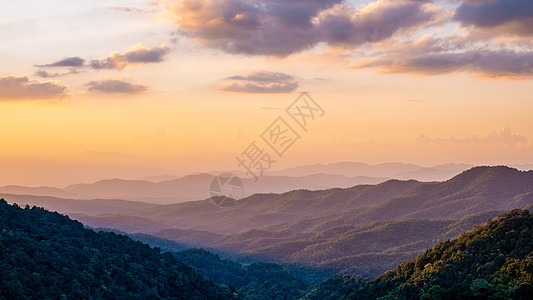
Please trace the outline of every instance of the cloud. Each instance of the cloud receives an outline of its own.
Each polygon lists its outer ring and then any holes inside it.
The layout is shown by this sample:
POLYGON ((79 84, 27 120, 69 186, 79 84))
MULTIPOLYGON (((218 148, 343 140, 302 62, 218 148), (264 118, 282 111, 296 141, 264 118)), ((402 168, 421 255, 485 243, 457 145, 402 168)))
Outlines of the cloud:
POLYGON ((244 0, 161 0, 173 16, 182 33, 190 37, 199 44, 236 54, 286 56, 312 47, 322 42, 338 45, 356 46, 389 38, 400 30, 435 22, 443 12, 443 9, 437 9, 427 1, 405 0, 379 0, 361 8, 356 8, 342 0, 295 0, 291 1, 273 0, 248 1, 244 0))
POLYGON ((67 75, 80 73, 80 71, 78 69, 74 68, 70 68, 69 71, 61 73, 50 73, 44 70, 39 70, 34 74, 37 76, 43 78, 53 78, 65 76, 67 75))
POLYGON ((108 58, 101 60, 92 60, 90 63, 90 67, 94 69, 114 69, 121 70, 131 65, 150 63, 157 63, 163 61, 170 50, 165 44, 151 48, 145 48, 142 44, 138 44, 128 50, 123 54, 115 52, 111 54, 108 58))
POLYGON ((42 65, 35 65, 38 67, 81 67, 85 64, 85 60, 79 57, 68 57, 56 62, 48 64, 42 65))
POLYGON ((533 76, 533 51, 522 52, 506 50, 494 51, 478 50, 459 53, 431 53, 408 57, 399 57, 380 59, 374 60, 366 64, 360 65, 360 67, 380 67, 384 73, 414 73, 424 75, 434 75, 458 72, 463 71, 476 73, 488 77, 529 77, 533 76))
POLYGON ((519 149, 529 148, 533 145, 533 141, 531 141, 526 137, 522 135, 516 134, 508 127, 507 127, 502 130, 490 133, 484 136, 475 135, 462 138, 453 137, 445 138, 432 138, 425 135, 421 135, 416 138, 415 143, 421 145, 428 145, 434 147, 444 146, 448 147, 452 146, 457 147, 467 147, 475 144, 481 148, 487 149, 496 147, 496 148, 519 149))
POLYGON ((157 1, 151 0, 149 1, 144 1, 144 8, 142 8, 131 6, 126 6, 112 5, 105 7, 109 10, 112 10, 121 12, 139 14, 150 14, 157 13, 162 11, 162 7, 158 6, 157 1))
POLYGON ((359 10, 347 3, 343 3, 323 12, 318 16, 317 21, 321 29, 324 33, 324 39, 331 45, 342 45, 357 46, 366 43, 378 42, 389 38, 399 31, 439 21, 440 18, 444 11, 427 3, 428 1, 403 1, 382 0, 369 4, 365 9, 359 10))
MULTIPOLYGON (((355 6, 354 1, 340 0, 252 0, 161 0, 157 2, 166 8, 179 28, 178 32, 192 39, 197 44, 233 54, 279 56, 284 57, 321 45, 326 51, 320 54, 319 49, 295 58, 319 64, 347 66, 374 68, 383 73, 403 73, 419 75, 433 75, 460 72, 468 72, 485 77, 502 77, 519 79, 531 77, 533 60, 531 49, 533 30, 533 0, 448 0, 458 5, 443 5, 442 1, 426 0, 375 0, 363 5, 355 6)), ((226 90, 263 90, 248 81, 230 82, 222 88, 226 90)))
POLYGON ((142 9, 134 7, 116 6, 109 6, 108 9, 113 10, 124 12, 133 13, 137 13, 144 14, 152 12, 150 10, 142 9))
POLYGON ((328 149, 329 156, 333 152, 337 158, 348 161, 364 157, 374 159, 378 162, 387 161, 395 161, 402 159, 421 164, 435 164, 435 157, 441 163, 446 163, 450 161, 474 164, 517 164, 529 162, 533 159, 533 140, 519 133, 513 132, 509 127, 494 132, 467 136, 434 137, 422 134, 410 141, 395 142, 378 139, 373 139, 365 141, 348 141, 342 140, 326 144, 322 143, 318 144, 304 145, 316 149, 328 149))
POLYGON ((472 26, 487 30, 491 30, 498 34, 503 33, 529 36, 533 35, 533 1, 529 0, 479 0, 475 1, 471 0, 464 2, 456 9, 454 19, 465 26, 472 26))
POLYGON ((107 93, 116 93, 133 94, 137 94, 145 91, 149 88, 143 85, 130 83, 120 80, 102 80, 100 81, 91 81, 85 85, 89 87, 88 90, 91 91, 107 93))
POLYGON ((533 76, 533 51, 525 51, 502 49, 489 50, 483 49, 474 49, 463 51, 457 50, 454 44, 450 45, 441 40, 426 36, 415 42, 398 42, 385 45, 386 49, 381 56, 361 61, 355 64, 353 68, 376 68, 383 73, 406 73, 422 75, 434 75, 458 72, 471 72, 486 77, 528 78, 533 76))
POLYGON ((5 76, 0 76, 0 100, 14 100, 37 99, 55 99, 64 97, 67 89, 66 87, 54 82, 44 82, 30 81, 27 77, 5 76))
POLYGON ((246 76, 232 76, 225 79, 229 82, 219 87, 220 90, 232 92, 249 93, 290 93, 294 91, 298 88, 298 81, 293 76, 281 73, 267 72, 261 71, 263 72, 256 72, 246 76))

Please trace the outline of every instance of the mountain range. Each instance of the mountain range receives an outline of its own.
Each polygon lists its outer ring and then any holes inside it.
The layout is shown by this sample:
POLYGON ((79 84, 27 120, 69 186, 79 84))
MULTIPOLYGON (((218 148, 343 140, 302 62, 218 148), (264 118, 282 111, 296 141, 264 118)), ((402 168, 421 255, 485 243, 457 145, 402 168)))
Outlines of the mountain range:
POLYGON ((414 258, 425 249, 445 240, 456 237, 476 224, 483 223, 502 212, 517 208, 526 208, 533 205, 533 171, 526 172, 502 166, 498 167, 474 167, 444 182, 427 182, 391 180, 375 185, 359 185, 347 188, 335 188, 323 190, 296 190, 284 193, 255 194, 238 201, 234 207, 226 208, 217 207, 209 199, 166 205, 158 205, 140 202, 126 203, 110 200, 108 205, 116 211, 94 211, 99 200, 65 200, 47 197, 35 197, 30 199, 25 196, 3 195, 10 202, 37 204, 46 207, 47 203, 59 203, 54 208, 92 227, 112 228, 130 233, 142 233, 188 245, 208 247, 254 258, 262 258, 281 262, 302 263, 336 272, 353 273, 376 276, 405 260, 414 258))
MULTIPOLYGON (((533 289, 533 216, 526 210, 516 209, 499 215, 452 240, 448 239, 413 259, 405 261, 374 279, 353 275, 336 275, 322 282, 313 289, 302 273, 274 263, 239 264, 202 249, 191 249, 175 252, 165 252, 112 232, 96 232, 65 216, 36 207, 10 205, 0 198, 0 268, 0 299, 40 298, 173 299, 300 299, 304 300, 345 299, 530 299, 533 289)), ((136 235, 137 239, 155 239, 136 235)))
MULTIPOLYGON (((319 190, 331 188, 346 188, 363 184, 377 184, 390 179, 413 179, 421 181, 435 181, 446 180, 473 166, 462 164, 450 164, 426 167, 411 164, 395 163, 386 163, 373 165, 353 162, 340 162, 326 165, 319 164, 303 166, 270 172, 257 181, 238 170, 229 172, 242 177, 245 188, 243 196, 248 196, 258 193, 282 193, 298 189, 319 190)), ((182 177, 167 175, 145 177, 139 180, 113 179, 106 179, 91 183, 85 183, 75 184, 64 187, 54 187, 46 186, 32 187, 17 185, 7 185, 0 188, 0 193, 9 194, 44 196, 72 199, 118 199, 163 204, 178 203, 205 199, 209 197, 209 185, 215 176, 225 172, 214 172, 192 174, 182 177)))

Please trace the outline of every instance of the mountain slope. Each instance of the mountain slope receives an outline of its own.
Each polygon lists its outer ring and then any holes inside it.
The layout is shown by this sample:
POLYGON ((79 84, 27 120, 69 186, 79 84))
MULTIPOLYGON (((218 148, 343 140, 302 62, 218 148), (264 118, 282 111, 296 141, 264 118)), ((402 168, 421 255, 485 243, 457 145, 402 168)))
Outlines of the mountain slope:
POLYGON ((477 227, 470 232, 463 234, 455 240, 443 242, 413 260, 402 263, 395 270, 387 272, 372 282, 357 288, 348 295, 347 299, 375 299, 381 297, 388 299, 530 299, 533 292, 533 215, 524 210, 514 210, 490 221, 486 225, 477 227))
POLYGON ((191 236, 209 236, 202 240, 196 239, 199 245, 287 262, 298 262, 338 271, 375 276, 405 260, 413 258, 427 248, 469 230, 476 224, 483 223, 504 211, 533 204, 533 172, 524 172, 505 167, 478 167, 467 171, 445 182, 427 183, 390 181, 374 186, 359 186, 348 189, 334 189, 322 191, 307 191, 303 190, 280 194, 255 195, 242 200, 234 209, 222 210, 207 203, 191 203, 170 207, 160 214, 161 207, 148 209, 145 217, 155 213, 158 219, 175 218, 178 227, 189 225, 194 229, 186 232, 175 231, 175 235, 158 233, 154 235, 182 242, 191 242, 191 236), (217 234, 204 232, 217 229, 217 234))
POLYGON ((401 195, 420 184, 416 181, 405 181, 391 180, 377 185, 360 185, 345 189, 337 188, 317 191, 301 190, 296 190, 280 194, 256 194, 245 198, 238 202, 236 206, 229 209, 222 209, 214 205, 208 200, 153 207, 145 210, 140 213, 143 217, 151 218, 170 223, 179 228, 211 231, 219 233, 236 233, 245 228, 258 228, 276 225, 322 215, 335 214, 356 208, 369 207, 401 195))
POLYGON ((75 216, 91 227, 115 228, 130 233, 138 231, 182 243, 208 247, 286 262, 297 262, 325 268, 330 270, 376 276, 404 260, 414 258, 425 249, 468 230, 475 224, 482 223, 504 211, 533 205, 533 171, 525 172, 505 167, 475 167, 447 181, 426 183, 392 180, 376 185, 362 185, 344 189, 339 188, 317 191, 297 190, 281 194, 256 194, 239 201, 235 207, 225 209, 216 206, 208 200, 148 207, 130 215, 113 214, 93 216, 75 216))
POLYGON ((265 257, 279 261, 295 263, 304 263, 317 267, 337 272, 356 274, 367 276, 376 276, 389 269, 393 268, 402 261, 413 258, 429 247, 447 239, 456 237, 460 234, 471 229, 474 225, 482 223, 496 216, 498 212, 493 212, 484 213, 459 220, 418 220, 378 221, 368 224, 338 227, 331 228, 314 234, 308 233, 304 234, 287 231, 262 231, 256 229, 209 242, 209 246, 214 248, 241 253, 247 253, 255 257, 265 257))
POLYGON ((79 213, 90 215, 105 214, 135 214, 141 211, 158 205, 149 203, 111 199, 78 200, 74 199, 45 196, 22 195, 14 194, 7 194, 3 193, 2 196, 10 201, 10 203, 16 203, 22 206, 26 205, 44 207, 48 210, 55 211, 66 214, 79 213))
POLYGON ((310 285, 301 278, 294 275, 286 268, 280 265, 271 263, 255 263, 243 265, 226 259, 222 259, 217 255, 209 252, 203 249, 187 249, 187 250, 176 252, 175 256, 181 260, 189 263, 197 269, 201 271, 207 277, 218 283, 227 285, 235 288, 239 295, 243 295, 247 299, 297 299, 305 294, 309 289, 310 285))
POLYGON ((168 253, 161 254, 158 250, 124 236, 102 232, 98 233, 84 228, 82 224, 66 217, 37 207, 22 209, 17 206, 11 206, 1 198, 0 203, 0 288, 0 298, 15 299, 41 298, 54 299, 86 299, 90 298, 123 299, 225 299, 234 297, 227 289, 218 286, 168 253))
MULTIPOLYGON (((526 172, 506 167, 476 167, 464 172, 457 176, 445 182, 421 183, 414 188, 401 195, 389 199, 373 206, 349 210, 339 214, 332 214, 305 220, 305 231, 318 231, 337 226, 361 224, 380 220, 421 219, 437 220, 442 219, 459 219, 486 211, 504 211, 525 206, 533 202, 533 171, 526 172)), ((298 231, 303 226, 297 222, 292 222, 277 228, 298 231)))
MULTIPOLYGON (((156 182, 144 180, 104 179, 93 183, 75 184, 63 188, 41 187, 8 186, 0 187, 0 192, 8 194, 43 196, 78 199, 122 199, 132 201, 139 201, 162 204, 177 203, 188 201, 194 201, 209 198, 208 188, 215 175, 202 173, 169 180, 156 182)), ((385 181, 389 178, 360 176, 350 177, 333 174, 318 173, 300 177, 280 176, 264 176, 258 183, 252 178, 243 178, 243 182, 246 187, 244 191, 245 196, 257 193, 281 193, 297 189, 306 189, 317 190, 338 187, 344 188, 362 184, 377 184, 385 181)), ((87 213, 81 210, 76 213, 87 213)))
POLYGON ((472 167, 471 165, 459 164, 449 164, 430 167, 424 167, 412 164, 394 163, 395 162, 372 165, 363 163, 351 162, 340 162, 325 165, 323 164, 316 164, 291 168, 276 172, 273 174, 282 174, 292 176, 304 176, 312 174, 321 173, 336 174, 346 176, 360 176, 383 177, 394 179, 412 179, 422 181, 441 181, 446 180, 472 167))

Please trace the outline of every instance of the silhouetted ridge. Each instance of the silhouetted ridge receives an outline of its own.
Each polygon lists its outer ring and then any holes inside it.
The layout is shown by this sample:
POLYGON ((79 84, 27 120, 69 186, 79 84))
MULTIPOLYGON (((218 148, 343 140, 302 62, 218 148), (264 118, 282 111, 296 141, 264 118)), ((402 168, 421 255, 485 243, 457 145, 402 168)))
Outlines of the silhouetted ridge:
POLYGON ((382 297, 389 299, 530 299, 533 292, 533 216, 526 210, 513 210, 489 221, 486 225, 476 227, 470 232, 462 234, 459 238, 441 243, 414 259, 403 263, 394 270, 385 273, 370 283, 355 287, 348 295, 347 299, 375 299, 382 297))
POLYGON ((169 253, 160 253, 159 248, 152 249, 147 245, 124 236, 108 232, 95 232, 86 228, 80 223, 57 213, 52 213, 41 208, 26 206, 25 210, 15 205, 11 206, 1 199, 0 206, 0 299, 230 299, 235 296, 227 289, 216 285, 195 270, 181 262, 169 253))
POLYGON ((519 191, 530 191, 533 186, 533 171, 529 171, 527 172, 504 166, 491 167, 483 166, 473 168, 462 173, 447 181, 450 186, 458 190, 465 189, 474 192, 480 191, 486 194, 490 194, 494 196, 508 196, 510 191, 515 193, 519 191), (531 176, 523 176, 528 174, 531 176))

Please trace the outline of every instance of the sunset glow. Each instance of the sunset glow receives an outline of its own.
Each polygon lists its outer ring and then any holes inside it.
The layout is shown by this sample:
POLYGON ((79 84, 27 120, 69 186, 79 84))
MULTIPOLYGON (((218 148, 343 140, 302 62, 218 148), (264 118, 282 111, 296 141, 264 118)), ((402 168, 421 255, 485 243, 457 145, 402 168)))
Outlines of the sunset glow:
POLYGON ((378 163, 395 161, 429 166, 444 163, 462 163, 482 165, 533 164, 533 25, 530 1, 481 0, 449 1, 380 0, 376 1, 317 0, 311 1, 212 0, 110 1, 33 1, 5 1, 0 4, 0 26, 2 67, 0 71, 0 164, 11 172, 0 176, 0 184, 49 185, 57 186, 114 177, 133 178, 154 175, 238 169, 235 158, 271 124, 303 92, 307 92, 326 111, 271 168, 277 169, 306 164, 351 161, 378 163), (485 12, 505 5, 508 13, 499 18, 492 18, 485 12))

